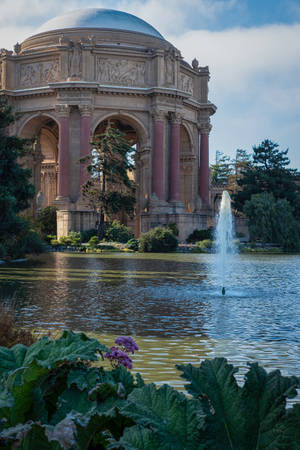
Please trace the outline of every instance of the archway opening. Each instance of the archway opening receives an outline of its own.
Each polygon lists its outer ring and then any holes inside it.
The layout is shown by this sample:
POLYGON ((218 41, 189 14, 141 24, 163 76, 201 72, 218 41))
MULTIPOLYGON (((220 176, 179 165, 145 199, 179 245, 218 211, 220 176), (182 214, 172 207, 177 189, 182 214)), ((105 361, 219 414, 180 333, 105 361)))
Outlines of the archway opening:
POLYGON ((180 191, 181 201, 184 203, 186 212, 194 212, 195 207, 194 202, 193 188, 194 184, 194 163, 195 157, 193 154, 191 142, 190 137, 185 127, 186 126, 181 125, 180 128, 180 191))
POLYGON ((33 139, 33 149, 32 154, 25 158, 25 165, 32 170, 32 181, 35 187, 36 193, 35 199, 32 206, 33 212, 37 210, 53 204, 58 192, 58 143, 59 131, 57 123, 51 118, 47 116, 38 116, 28 121, 24 126, 19 137, 33 139))
POLYGON ((129 227, 136 236, 139 236, 140 224, 140 182, 139 159, 140 142, 138 133, 129 121, 123 118, 117 117, 113 117, 100 122, 94 131, 93 140, 97 138, 97 135, 104 133, 106 129, 109 125, 117 129, 123 133, 126 140, 133 149, 130 159, 134 166, 134 170, 128 173, 129 178, 135 182, 136 186, 136 201, 134 217, 133 218, 129 217, 126 213, 122 212, 108 219, 112 220, 115 219, 121 223, 129 227))

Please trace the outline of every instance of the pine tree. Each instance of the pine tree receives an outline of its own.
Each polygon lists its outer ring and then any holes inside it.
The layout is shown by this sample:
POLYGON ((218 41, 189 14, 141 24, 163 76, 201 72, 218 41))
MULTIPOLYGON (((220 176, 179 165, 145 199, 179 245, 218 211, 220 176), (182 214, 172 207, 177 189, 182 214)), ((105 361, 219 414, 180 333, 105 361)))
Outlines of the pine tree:
POLYGON ((16 120, 10 105, 4 97, 0 97, 0 244, 2 256, 6 256, 7 253, 12 252, 19 246, 18 242, 21 236, 23 237, 28 225, 19 217, 18 213, 29 207, 30 201, 34 196, 35 192, 34 186, 30 183, 31 174, 31 170, 23 168, 18 159, 23 157, 30 151, 29 141, 20 138, 16 136, 9 136, 7 132, 7 127, 16 120))
POLYGON ((299 217, 299 213, 294 206, 299 203, 300 189, 296 182, 297 171, 287 167, 290 162, 287 156, 288 150, 280 151, 278 144, 266 139, 258 146, 253 146, 253 159, 251 164, 247 165, 241 170, 240 175, 237 181, 241 189, 234 195, 234 205, 237 210, 242 211, 246 201, 251 199, 252 194, 260 194, 264 192, 272 194, 275 199, 286 199, 294 210, 296 217, 299 217))
POLYGON ((98 234, 99 238, 103 238, 105 231, 105 216, 111 217, 122 212, 127 214, 132 217, 134 212, 135 198, 135 183, 130 175, 134 169, 134 165, 131 157, 133 149, 126 139, 123 133, 109 124, 104 132, 96 137, 95 141, 91 143, 91 152, 89 156, 81 159, 82 163, 90 162, 87 168, 91 178, 82 186, 83 195, 89 200, 90 205, 99 213, 98 228, 98 234))

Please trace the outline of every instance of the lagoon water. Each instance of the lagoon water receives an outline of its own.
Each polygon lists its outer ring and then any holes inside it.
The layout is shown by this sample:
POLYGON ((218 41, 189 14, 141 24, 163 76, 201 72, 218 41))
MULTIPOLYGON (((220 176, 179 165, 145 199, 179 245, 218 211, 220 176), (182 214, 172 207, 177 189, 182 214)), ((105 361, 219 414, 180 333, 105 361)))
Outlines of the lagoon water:
POLYGON ((110 347, 117 335, 130 335, 135 337, 141 349, 134 358, 134 371, 140 372, 146 379, 159 383, 168 382, 179 388, 184 386, 174 365, 180 363, 198 363, 205 358, 224 356, 241 368, 241 377, 249 362, 258 361, 268 369, 280 369, 284 375, 300 375, 300 255, 242 255, 238 256, 230 278, 227 282, 226 297, 222 296, 216 271, 216 256, 211 254, 131 254, 117 253, 93 255, 66 253, 50 253, 35 258, 23 264, 0 266, 0 291, 1 301, 13 301, 17 320, 20 324, 43 332, 67 329, 87 332, 99 338, 110 347))

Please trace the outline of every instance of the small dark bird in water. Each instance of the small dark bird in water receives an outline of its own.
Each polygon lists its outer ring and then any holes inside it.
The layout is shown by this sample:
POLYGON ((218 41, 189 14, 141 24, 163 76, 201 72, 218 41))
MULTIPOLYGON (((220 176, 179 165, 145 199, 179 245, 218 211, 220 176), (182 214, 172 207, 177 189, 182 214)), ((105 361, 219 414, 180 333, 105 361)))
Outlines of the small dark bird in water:
POLYGON ((222 287, 222 295, 225 295, 225 287, 222 287))

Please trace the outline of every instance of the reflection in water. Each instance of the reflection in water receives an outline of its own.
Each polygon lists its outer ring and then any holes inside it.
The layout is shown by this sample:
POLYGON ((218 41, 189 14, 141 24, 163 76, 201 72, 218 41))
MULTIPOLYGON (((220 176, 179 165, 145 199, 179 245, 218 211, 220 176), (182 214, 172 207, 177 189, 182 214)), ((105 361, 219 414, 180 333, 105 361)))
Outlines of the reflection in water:
POLYGON ((180 362, 198 362, 205 357, 224 356, 244 369, 247 362, 258 360, 268 368, 281 368, 285 374, 300 374, 299 328, 300 324, 300 256, 240 256, 226 290, 226 298, 222 297, 215 268, 215 255, 177 254, 170 255, 116 254, 89 255, 53 253, 42 256, 26 264, 0 267, 0 297, 1 293, 1 280, 17 283, 14 298, 17 318, 20 324, 38 329, 60 329, 67 328, 95 333, 111 346, 114 336, 128 334, 138 338, 141 350, 136 356, 135 369, 143 373, 146 378, 160 382, 170 381, 177 386, 183 384, 173 366, 180 362))

